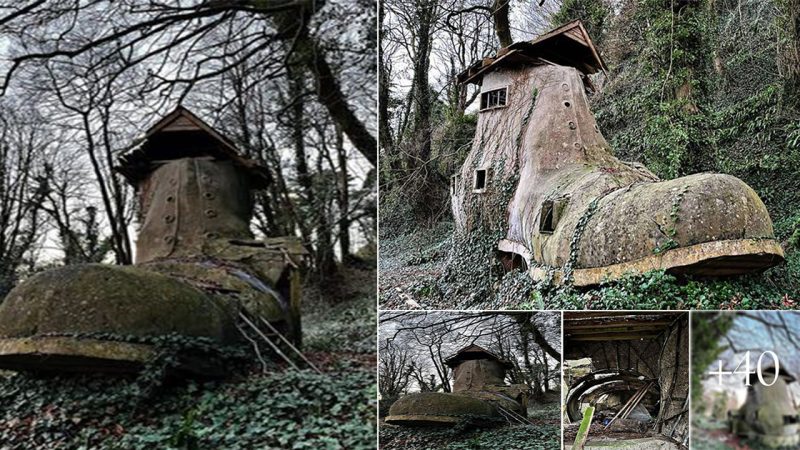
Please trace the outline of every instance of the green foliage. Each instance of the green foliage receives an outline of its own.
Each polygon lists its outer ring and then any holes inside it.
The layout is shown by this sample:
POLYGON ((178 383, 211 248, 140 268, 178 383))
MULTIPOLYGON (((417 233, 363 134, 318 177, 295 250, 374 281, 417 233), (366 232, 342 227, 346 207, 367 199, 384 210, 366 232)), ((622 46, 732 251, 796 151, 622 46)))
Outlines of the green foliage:
MULTIPOLYGON (((647 0, 613 18, 616 26, 640 31, 640 35, 628 36, 627 50, 612 49, 620 59, 607 61, 614 71, 602 93, 594 99, 594 108, 600 126, 620 158, 641 161, 662 178, 672 178, 690 173, 713 171, 735 175, 753 187, 765 202, 776 224, 800 211, 800 113, 784 94, 784 84, 775 58, 779 33, 777 8, 761 8, 759 2, 745 1, 736 6, 718 2, 712 9, 706 0, 674 10, 661 0, 647 0)), ((797 228, 796 224, 779 237, 785 239, 797 228)))
POLYGON ((139 449, 217 449, 288 448, 361 449, 374 448, 374 373, 359 370, 329 375, 319 375, 309 372, 280 372, 263 375, 253 375, 230 382, 187 383, 173 386, 142 404, 135 381, 105 376, 87 376, 40 378, 16 375, 0 380, 0 402, 5 406, 0 412, 0 441, 10 449, 95 448, 134 450, 139 449))
MULTIPOLYGON (((431 159, 415 172, 404 174, 392 184, 390 189, 382 188, 380 206, 381 234, 390 235, 433 226, 436 222, 450 219, 450 176, 458 172, 470 149, 477 122, 477 115, 473 114, 458 115, 447 113, 442 116, 432 136, 431 159)), ((382 161, 382 165, 388 165, 388 161, 382 161)))
POLYGON ((705 368, 709 367, 727 347, 721 344, 721 339, 733 325, 733 313, 717 312, 713 313, 709 312, 700 314, 693 314, 691 319, 692 335, 692 366, 696 369, 692 371, 691 378, 692 403, 697 411, 703 404, 702 396, 703 391, 701 382, 704 376, 705 368))
MULTIPOLYGON (((304 328, 304 349, 312 351, 332 352, 343 351, 362 354, 371 354, 375 352, 375 332, 376 314, 374 294, 368 296, 364 296, 334 304, 323 303, 317 305, 304 316, 304 322, 310 324, 304 328)), ((369 286, 374 289, 374 282, 369 286)), ((368 273, 374 274, 372 270, 368 273)))
POLYGON ((569 287, 553 288, 544 283, 539 283, 536 287, 548 308, 555 309, 741 309, 796 309, 796 299, 800 298, 800 256, 797 251, 789 254, 786 265, 771 269, 762 274, 756 274, 730 279, 707 280, 680 278, 657 270, 641 275, 630 275, 588 290, 581 290, 569 287))
POLYGON ((306 344, 304 352, 331 373, 317 374, 309 371, 286 372, 273 362, 267 375, 254 371, 255 360, 250 345, 221 347, 210 339, 170 335, 152 338, 98 334, 83 336, 110 340, 154 345, 157 355, 136 377, 105 374, 58 376, 0 373, 0 441, 4 450, 53 449, 150 449, 199 450, 268 448, 361 449, 375 448, 376 378, 373 370, 375 347, 374 270, 364 271, 362 285, 352 288, 361 295, 335 305, 320 301, 304 316, 306 344), (226 369, 233 374, 229 379, 185 381, 169 376, 186 356, 226 369), (365 367, 352 365, 354 360, 366 362, 365 367))
POLYGON ((474 427, 464 428, 425 428, 381 427, 381 448, 385 450, 432 450, 436 449, 447 450, 494 450, 499 448, 513 450, 540 450, 558 448, 560 441, 560 426, 551 424, 543 424, 535 426, 525 425, 506 426, 490 429, 482 429, 474 427))
POLYGON ((604 0, 564 0, 560 8, 551 18, 551 23, 553 27, 557 27, 573 20, 578 19, 582 21, 596 46, 602 45, 605 34, 604 26, 608 17, 612 11, 608 1, 604 0))

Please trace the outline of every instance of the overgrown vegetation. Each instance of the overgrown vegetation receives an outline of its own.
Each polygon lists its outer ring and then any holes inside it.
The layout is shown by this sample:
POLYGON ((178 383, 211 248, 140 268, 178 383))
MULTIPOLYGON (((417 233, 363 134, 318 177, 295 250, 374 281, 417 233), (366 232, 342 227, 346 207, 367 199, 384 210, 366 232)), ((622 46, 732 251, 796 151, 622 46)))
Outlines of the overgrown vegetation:
POLYGON ((400 449, 409 450, 427 450, 431 449, 444 450, 494 450, 499 448, 513 450, 541 450, 554 448, 554 444, 560 441, 560 426, 554 423, 533 426, 525 425, 505 426, 487 430, 473 428, 467 429, 448 429, 434 428, 422 429, 394 427, 382 427, 381 432, 381 449, 388 450, 400 449))
POLYGON ((141 374, 129 376, 91 375, 43 375, 0 373, 0 441, 5 449, 168 449, 183 450, 272 448, 359 449, 374 448, 376 419, 374 271, 345 270, 348 300, 316 298, 314 291, 308 291, 313 304, 305 304, 308 314, 304 315, 305 355, 324 372, 320 375, 310 370, 294 371, 269 354, 261 354, 269 365, 264 373, 250 346, 220 349, 207 340, 165 336, 156 340, 159 357, 149 363, 141 374), (233 373, 229 378, 218 380, 182 380, 165 376, 174 366, 177 355, 188 350, 196 357, 213 358, 233 373))

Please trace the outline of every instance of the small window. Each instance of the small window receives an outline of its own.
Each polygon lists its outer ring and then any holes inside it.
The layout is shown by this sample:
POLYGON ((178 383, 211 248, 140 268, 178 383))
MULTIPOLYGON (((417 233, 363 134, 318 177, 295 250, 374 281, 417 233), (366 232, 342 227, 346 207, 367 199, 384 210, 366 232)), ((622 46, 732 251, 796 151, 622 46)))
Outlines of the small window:
POLYGON ((503 88, 489 91, 481 93, 481 110, 485 110, 495 108, 506 106, 507 102, 507 88, 503 88))
POLYGON ((553 201, 545 201, 542 206, 541 212, 540 227, 540 233, 552 234, 554 230, 553 211, 553 201))
POLYGON ((540 233, 548 234, 552 234, 557 226, 565 210, 569 200, 568 198, 560 198, 555 200, 548 200, 543 203, 540 216, 540 233))
POLYGON ((456 174, 451 176, 451 181, 450 190, 451 196, 455 196, 456 194, 458 181, 459 175, 456 174))
POLYGON ((486 188, 488 179, 488 169, 475 169, 473 192, 480 193, 484 192, 486 188))

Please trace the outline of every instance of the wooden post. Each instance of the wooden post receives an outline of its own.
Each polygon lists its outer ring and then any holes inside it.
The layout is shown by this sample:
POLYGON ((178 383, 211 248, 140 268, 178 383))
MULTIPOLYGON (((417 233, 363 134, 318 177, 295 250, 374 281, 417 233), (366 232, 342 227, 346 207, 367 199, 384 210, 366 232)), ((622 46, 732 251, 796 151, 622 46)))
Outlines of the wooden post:
POLYGON ((583 418, 579 427, 574 444, 572 448, 574 450, 583 450, 585 444, 588 437, 589 429, 593 418, 594 406, 589 406, 584 413, 583 418))

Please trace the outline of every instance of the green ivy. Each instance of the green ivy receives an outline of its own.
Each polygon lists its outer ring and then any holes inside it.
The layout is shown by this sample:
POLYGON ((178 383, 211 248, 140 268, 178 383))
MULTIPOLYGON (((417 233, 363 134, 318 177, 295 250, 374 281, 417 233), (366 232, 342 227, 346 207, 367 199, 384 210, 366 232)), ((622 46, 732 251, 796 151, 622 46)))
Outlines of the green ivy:
POLYGON ((427 450, 431 449, 450 450, 495 450, 499 448, 511 450, 547 450, 558 448, 560 441, 560 426, 551 424, 538 424, 534 426, 526 425, 504 426, 489 429, 472 427, 436 428, 381 427, 381 449, 386 450, 427 450))

